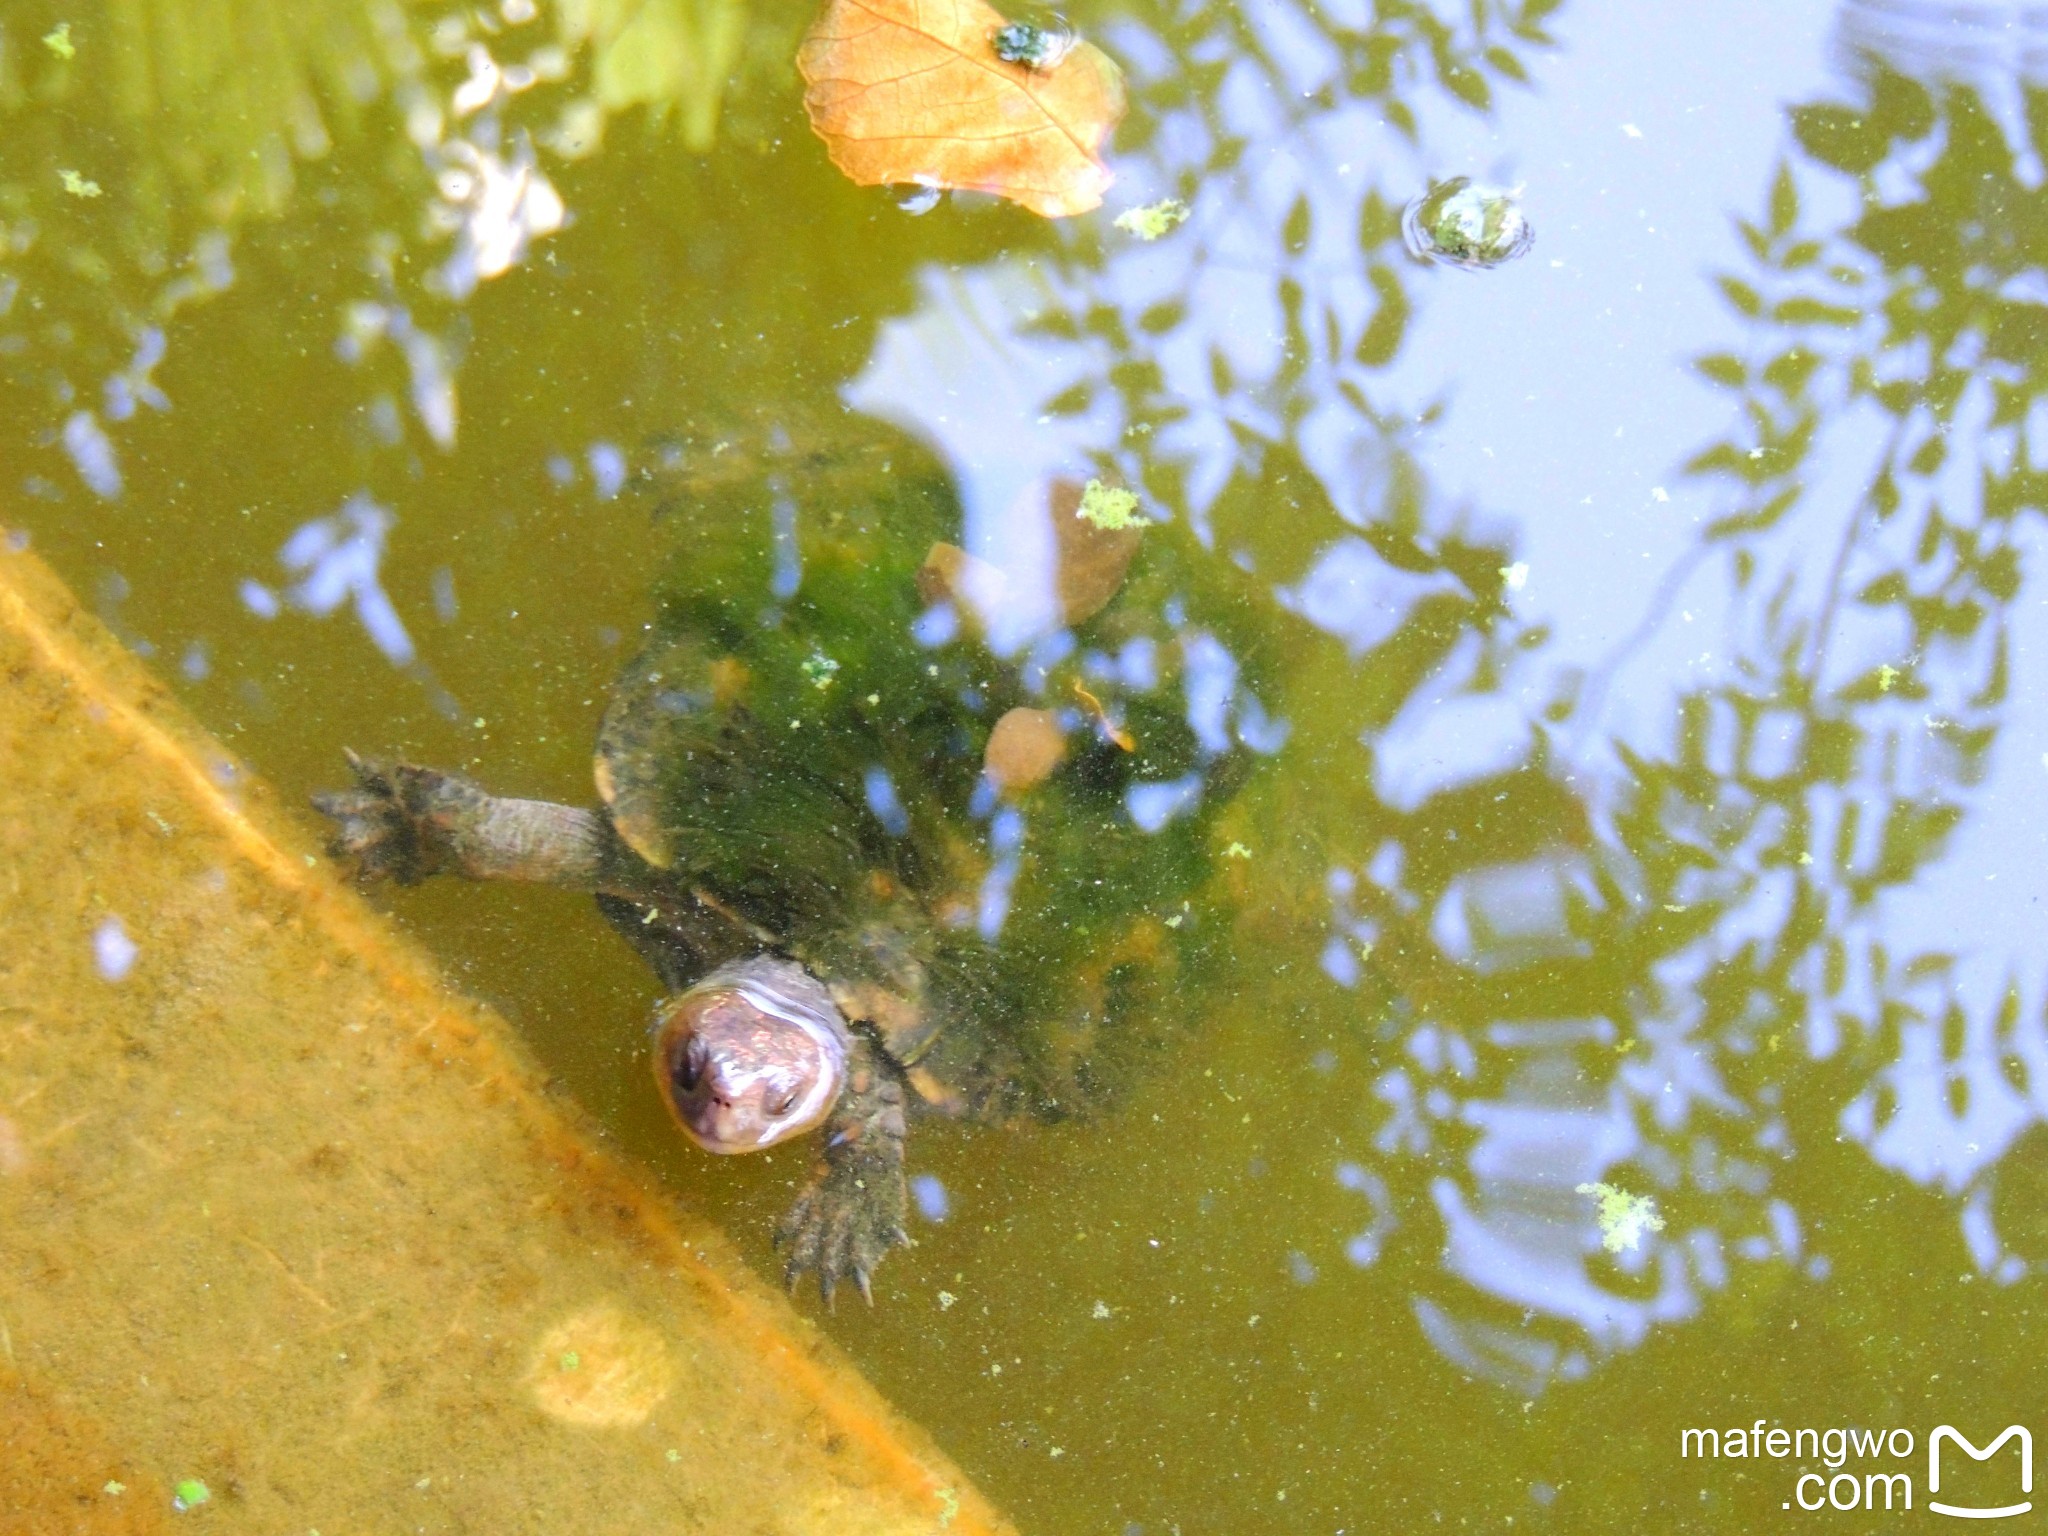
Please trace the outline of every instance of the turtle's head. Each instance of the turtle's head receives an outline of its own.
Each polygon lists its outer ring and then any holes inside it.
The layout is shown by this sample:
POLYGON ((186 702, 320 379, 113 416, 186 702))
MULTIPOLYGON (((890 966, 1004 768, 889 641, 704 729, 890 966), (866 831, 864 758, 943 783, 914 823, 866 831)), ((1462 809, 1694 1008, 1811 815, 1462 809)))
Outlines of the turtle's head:
POLYGON ((688 990, 664 1000, 655 1014, 655 1074, 665 1100, 682 1129, 707 1152, 738 1153, 760 1149, 808 1131, 823 1121, 840 1096, 846 1073, 848 1034, 843 1020, 824 988, 795 963, 766 957, 757 957, 719 968, 688 990))

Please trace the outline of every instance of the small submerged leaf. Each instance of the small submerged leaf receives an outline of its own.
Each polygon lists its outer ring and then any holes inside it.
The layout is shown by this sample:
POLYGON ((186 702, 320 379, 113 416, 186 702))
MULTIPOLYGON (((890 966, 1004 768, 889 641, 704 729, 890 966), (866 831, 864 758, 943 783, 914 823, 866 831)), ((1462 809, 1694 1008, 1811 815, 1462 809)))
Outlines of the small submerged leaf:
POLYGON ((1066 217, 1096 208, 1113 178, 1098 153, 1125 109, 1122 79, 1117 65, 1093 45, 1078 41, 1050 68, 1002 58, 995 39, 1010 35, 1005 19, 980 0, 954 0, 946 6, 926 6, 918 0, 829 0, 797 53, 809 119, 839 169, 860 185, 907 183, 993 193, 1048 217, 1066 217))
MULTIPOLYGON (((1060 479, 1051 484, 1050 500, 1057 552, 1057 591, 1062 621, 1069 626, 1081 623, 1104 608, 1121 588, 1141 541, 1144 518, 1134 518, 1129 522, 1106 523, 1087 512, 1089 492, 1102 488, 1092 480, 1086 490, 1074 480, 1060 479)), ((1126 491, 1107 494, 1127 498, 1134 509, 1136 497, 1126 491)))

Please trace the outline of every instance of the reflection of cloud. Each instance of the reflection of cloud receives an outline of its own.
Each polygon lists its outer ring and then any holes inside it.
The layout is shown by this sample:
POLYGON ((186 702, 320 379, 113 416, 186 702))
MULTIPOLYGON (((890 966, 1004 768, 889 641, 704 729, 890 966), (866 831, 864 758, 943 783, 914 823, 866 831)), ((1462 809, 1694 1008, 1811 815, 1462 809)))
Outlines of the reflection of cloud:
POLYGON ((1552 1185, 1524 1176, 1498 1182, 1475 1202, 1450 1178, 1432 1181, 1431 1192, 1446 1230, 1446 1265, 1452 1273, 1499 1300, 1568 1323, 1602 1348, 1629 1348, 1640 1343, 1654 1323, 1676 1321, 1695 1314, 1700 1302, 1679 1247, 1664 1240, 1615 1256, 1617 1268, 1655 1267, 1658 1291, 1644 1300, 1624 1296, 1598 1282, 1588 1271, 1589 1249, 1605 1256, 1597 1229, 1571 1185, 1552 1185))
POLYGON ((1204 631, 1191 631, 1183 636, 1182 648, 1187 721, 1205 754, 1220 754, 1231 747, 1231 721, 1234 714, 1237 740, 1263 756, 1280 752, 1292 730, 1289 721, 1269 716, 1257 698, 1240 679, 1238 661, 1221 641, 1204 631))
POLYGON ((586 459, 598 498, 605 500, 614 499, 624 484, 627 476, 627 462, 621 449, 607 441, 592 442, 586 452, 586 459))
POLYGON ((1025 828, 1021 813, 1014 808, 1006 807, 996 813, 990 828, 989 847, 995 859, 985 877, 980 891, 976 921, 977 930, 986 941, 995 942, 1008 917, 1025 828))

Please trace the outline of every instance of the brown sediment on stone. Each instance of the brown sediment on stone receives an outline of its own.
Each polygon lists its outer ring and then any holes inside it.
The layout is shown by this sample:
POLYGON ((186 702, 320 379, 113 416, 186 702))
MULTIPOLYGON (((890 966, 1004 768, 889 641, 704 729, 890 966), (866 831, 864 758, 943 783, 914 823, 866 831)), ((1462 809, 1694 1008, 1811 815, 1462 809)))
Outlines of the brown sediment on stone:
MULTIPOLYGON (((719 1236, 592 1145, 546 1095, 502 1020, 444 988, 431 965, 312 855, 313 840, 33 558, 0 553, 0 1107, 8 1149, 0 1174, 0 1379, 27 1383, 0 1403, 0 1445, 32 1400, 38 1424, 82 1424, 154 1494, 195 1476, 252 1528, 380 1529, 400 1523, 545 1530, 1007 1532, 1010 1526, 779 1295, 754 1279, 719 1236), (114 980, 94 942, 105 931, 135 944, 132 967, 114 980)), ((129 1507, 106 1510, 81 1529, 126 1529, 129 1507)))
POLYGON ((0 1530, 13 1536, 145 1536, 171 1529, 171 1489, 120 1454, 97 1426, 31 1392, 18 1375, 0 1367, 0 1530))

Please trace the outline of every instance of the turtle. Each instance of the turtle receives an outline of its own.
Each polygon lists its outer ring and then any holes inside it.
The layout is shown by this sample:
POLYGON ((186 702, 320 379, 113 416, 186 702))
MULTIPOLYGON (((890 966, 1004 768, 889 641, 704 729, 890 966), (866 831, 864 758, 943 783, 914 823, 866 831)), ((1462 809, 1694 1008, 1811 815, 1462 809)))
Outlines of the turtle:
POLYGON ((1228 922, 1216 899, 1218 819, 1251 775, 1246 747, 1221 740, 1183 677, 1185 547, 1162 526, 1105 532, 1077 517, 1078 486, 1056 487, 1050 499, 1060 555, 1038 633, 1008 626, 987 594, 1022 583, 948 542, 960 519, 948 478, 901 448, 797 494, 775 476, 740 478, 688 511, 693 528, 639 648, 613 685, 597 730, 594 806, 495 796, 465 775, 349 753, 353 785, 312 799, 332 824, 331 852, 363 880, 411 884, 438 874, 584 888, 664 985, 651 1025, 653 1077, 680 1130, 707 1152, 745 1153, 819 1131, 816 1163, 775 1233, 790 1287, 812 1270, 826 1302, 849 1279, 871 1305, 875 1266, 907 1238, 904 1140, 911 1113, 1058 1119, 1107 1104, 1190 1011, 1183 991, 1213 969, 1228 922))

